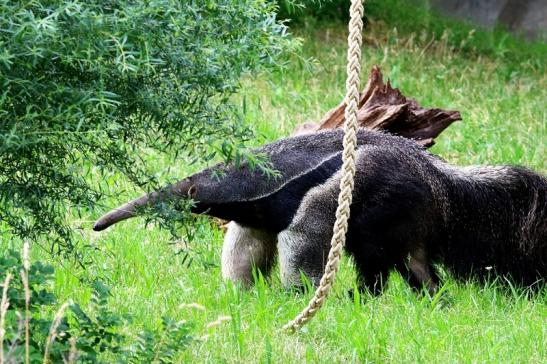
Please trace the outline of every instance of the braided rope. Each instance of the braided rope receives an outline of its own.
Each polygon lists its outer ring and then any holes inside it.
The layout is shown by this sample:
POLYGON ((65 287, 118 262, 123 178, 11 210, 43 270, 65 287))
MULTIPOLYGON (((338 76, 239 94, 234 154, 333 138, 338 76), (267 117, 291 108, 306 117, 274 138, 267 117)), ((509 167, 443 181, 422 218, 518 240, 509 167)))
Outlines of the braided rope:
POLYGON ((362 19, 364 11, 362 0, 352 0, 350 10, 350 20, 349 24, 347 78, 346 85, 347 91, 345 99, 346 100, 342 164, 343 175, 340 184, 340 193, 338 197, 338 204, 331 245, 325 270, 314 296, 303 311, 282 328, 286 330, 295 330, 306 324, 322 306, 330 291, 340 264, 341 254, 345 243, 354 184, 358 121, 357 116, 359 97, 361 50, 363 24, 362 19))

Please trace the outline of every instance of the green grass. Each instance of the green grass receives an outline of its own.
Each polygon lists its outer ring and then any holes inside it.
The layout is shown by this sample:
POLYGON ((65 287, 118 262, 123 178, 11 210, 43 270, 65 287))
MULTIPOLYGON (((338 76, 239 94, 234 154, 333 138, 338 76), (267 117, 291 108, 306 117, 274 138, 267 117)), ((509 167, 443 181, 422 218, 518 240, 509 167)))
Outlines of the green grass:
MULTIPOLYGON (((281 331, 281 327, 304 307, 311 295, 284 291, 276 271, 266 282, 261 278, 253 288, 244 290, 222 281, 219 268, 222 234, 215 224, 204 218, 196 220, 191 263, 175 251, 188 248, 184 240, 171 245, 167 232, 144 227, 141 219, 130 220, 100 234, 91 232, 91 216, 74 224, 82 227, 83 238, 93 249, 84 249, 87 270, 76 269, 68 262, 57 263, 55 292, 63 299, 72 298, 85 304, 91 289, 80 281, 101 277, 113 290, 112 304, 121 313, 130 312, 136 316, 135 327, 159 325, 162 314, 193 322, 196 339, 180 358, 180 362, 213 363, 299 363, 368 362, 539 363, 547 361, 547 292, 528 298, 519 291, 511 293, 492 285, 466 284, 447 279, 444 294, 431 300, 414 294, 398 275, 392 275, 388 289, 381 297, 348 298, 346 291, 353 288, 355 273, 346 259, 343 264, 333 292, 316 318, 300 333, 291 335, 281 331), (231 316, 230 320, 213 327, 207 326, 221 316, 231 316), (185 306, 197 302, 204 310, 185 306)), ((547 91, 546 54, 539 51, 527 59, 471 50, 460 46, 441 34, 434 43, 428 27, 418 32, 402 25, 403 32, 384 22, 373 22, 366 31, 363 58, 364 72, 377 63, 397 87, 426 106, 461 110, 464 121, 453 125, 441 135, 433 151, 454 164, 523 164, 544 173, 547 169, 545 154, 547 135, 546 101, 547 91)), ((328 109, 337 105, 344 94, 345 64, 345 27, 337 24, 296 31, 304 41, 301 57, 292 57, 285 71, 243 81, 242 93, 234 100, 241 108, 244 121, 253 124, 259 135, 257 144, 289 135, 297 124, 307 121, 317 121, 328 109)), ((194 172, 199 166, 186 167, 183 161, 174 170, 179 176, 194 172)), ((104 202, 112 208, 127 198, 123 195, 104 202)), ((33 258, 50 260, 49 255, 35 247, 33 258)), ((471 36, 466 44, 474 44, 471 36)), ((120 182, 120 191, 127 187, 120 182)))

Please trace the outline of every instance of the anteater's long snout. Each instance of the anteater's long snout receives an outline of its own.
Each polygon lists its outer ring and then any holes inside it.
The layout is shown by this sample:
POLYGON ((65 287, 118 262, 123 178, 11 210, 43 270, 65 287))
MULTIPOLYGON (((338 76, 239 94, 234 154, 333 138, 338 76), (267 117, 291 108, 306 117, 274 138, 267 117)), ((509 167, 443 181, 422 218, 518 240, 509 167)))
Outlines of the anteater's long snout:
POLYGON ((114 209, 101 217, 93 226, 93 230, 97 231, 101 231, 118 222, 128 219, 137 215, 137 209, 148 204, 150 199, 148 194, 139 198, 129 202, 119 207, 114 209))
POLYGON ((176 183, 168 186, 158 191, 147 194, 114 209, 101 217, 93 226, 93 230, 97 231, 101 231, 118 222, 137 216, 140 208, 147 206, 150 206, 160 201, 167 200, 171 198, 178 198, 190 196, 189 195, 193 185, 188 178, 176 183))

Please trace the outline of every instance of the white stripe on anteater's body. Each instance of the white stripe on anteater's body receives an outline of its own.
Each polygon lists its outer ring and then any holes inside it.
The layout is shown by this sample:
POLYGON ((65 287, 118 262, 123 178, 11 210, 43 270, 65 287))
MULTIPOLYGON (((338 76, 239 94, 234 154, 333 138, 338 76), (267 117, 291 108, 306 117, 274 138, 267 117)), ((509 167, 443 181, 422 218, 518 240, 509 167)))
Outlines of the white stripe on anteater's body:
MULTIPOLYGON (((431 264, 441 263, 459 278, 486 277, 494 273, 510 277, 518 284, 530 285, 547 277, 547 179, 522 167, 453 167, 427 152, 410 140, 382 133, 360 130, 358 134, 358 151, 354 194, 346 246, 355 264, 361 285, 378 293, 390 270, 399 270, 416 289, 424 285, 431 291, 437 286, 437 278, 431 264)), ((220 165, 193 175, 174 185, 131 202, 108 214, 97 222, 96 229, 101 230, 116 222, 136 215, 137 207, 167 198, 190 196, 197 202, 193 211, 233 221, 225 240, 223 270, 225 277, 248 283, 253 264, 267 272, 273 254, 271 248, 277 235, 282 280, 288 285, 299 283, 301 270, 316 284, 323 271, 334 222, 340 174, 343 131, 335 130, 283 139, 256 150, 268 156, 273 168, 279 171, 280 178, 268 178, 244 164, 240 167, 220 165), (220 180, 212 177, 216 168, 225 174, 220 180)))

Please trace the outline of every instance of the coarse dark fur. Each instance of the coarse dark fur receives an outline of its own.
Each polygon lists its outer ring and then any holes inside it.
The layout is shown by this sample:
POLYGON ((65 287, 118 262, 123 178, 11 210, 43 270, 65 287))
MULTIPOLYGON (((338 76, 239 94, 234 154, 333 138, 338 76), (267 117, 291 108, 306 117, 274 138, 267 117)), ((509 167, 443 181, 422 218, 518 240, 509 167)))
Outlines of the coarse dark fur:
MULTIPOLYGON (((522 286, 540 285, 544 283, 547 271, 547 179, 522 167, 511 166, 455 167, 430 154, 412 141, 383 133, 361 130, 358 134, 357 172, 346 247, 355 262, 361 286, 379 292, 390 270, 399 270, 413 287, 419 288, 425 285, 431 292, 437 288, 437 277, 432 265, 440 263, 459 279, 484 278, 493 274, 507 277, 522 286)), ((287 138, 264 146, 257 151, 267 154, 274 168, 280 172, 280 178, 268 178, 244 165, 240 168, 222 165, 202 171, 160 191, 130 202, 106 215, 97 222, 94 229, 101 230, 119 221, 136 215, 136 207, 166 198, 191 196, 196 202, 195 212, 235 221, 230 226, 223 250, 223 273, 224 277, 249 283, 253 264, 267 273, 278 251, 282 279, 286 285, 300 284, 300 273, 304 272, 316 285, 322 274, 331 239, 341 175, 342 131, 336 130, 287 138), (215 168, 222 168, 226 175, 219 180, 211 177, 215 168)))

